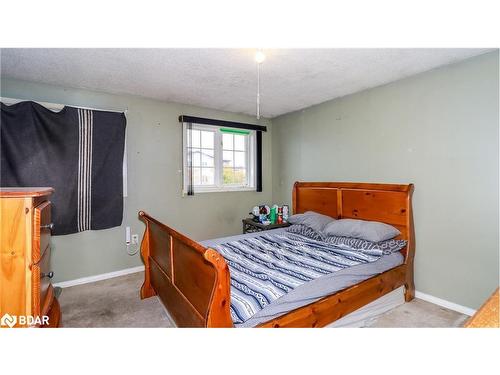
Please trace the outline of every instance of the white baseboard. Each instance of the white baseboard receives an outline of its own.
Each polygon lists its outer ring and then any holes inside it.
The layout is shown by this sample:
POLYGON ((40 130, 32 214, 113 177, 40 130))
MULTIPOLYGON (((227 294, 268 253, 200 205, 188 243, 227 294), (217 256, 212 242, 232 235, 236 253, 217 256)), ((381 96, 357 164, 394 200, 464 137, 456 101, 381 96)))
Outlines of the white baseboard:
POLYGON ((85 277, 73 280, 65 281, 57 283, 54 283, 54 287, 59 287, 63 288, 90 283, 103 280, 110 279, 116 277, 125 275, 144 271, 145 267, 143 265, 135 267, 121 270, 107 273, 103 274, 85 277))
POLYGON ((456 311, 466 315, 471 316, 477 312, 474 309, 457 304, 437 297, 417 291, 415 293, 415 297, 434 304, 444 307, 448 309, 456 311))

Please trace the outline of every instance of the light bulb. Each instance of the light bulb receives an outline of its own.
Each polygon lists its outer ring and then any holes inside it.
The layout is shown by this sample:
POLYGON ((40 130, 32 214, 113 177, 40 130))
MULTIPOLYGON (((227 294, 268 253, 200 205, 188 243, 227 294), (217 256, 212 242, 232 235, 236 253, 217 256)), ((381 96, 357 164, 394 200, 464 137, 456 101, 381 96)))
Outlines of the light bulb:
POLYGON ((256 52, 255 57, 255 61, 259 64, 260 64, 264 61, 266 57, 264 53, 260 50, 256 52))

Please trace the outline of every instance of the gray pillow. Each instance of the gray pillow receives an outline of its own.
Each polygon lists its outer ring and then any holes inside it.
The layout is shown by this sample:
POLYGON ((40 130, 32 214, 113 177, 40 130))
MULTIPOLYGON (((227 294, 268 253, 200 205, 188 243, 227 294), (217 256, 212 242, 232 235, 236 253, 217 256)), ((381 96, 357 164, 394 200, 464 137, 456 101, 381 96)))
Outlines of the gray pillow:
POLYGON ((288 222, 292 224, 298 224, 303 225, 309 227, 318 232, 322 232, 326 226, 336 220, 329 216, 320 214, 312 211, 307 211, 306 213, 293 215, 288 218, 288 222))
POLYGON ((324 228, 323 233, 329 236, 338 236, 356 238, 362 239, 373 242, 379 242, 391 239, 399 235, 400 231, 392 226, 384 223, 373 221, 368 221, 353 219, 339 219, 341 220, 336 220, 330 223, 324 228))

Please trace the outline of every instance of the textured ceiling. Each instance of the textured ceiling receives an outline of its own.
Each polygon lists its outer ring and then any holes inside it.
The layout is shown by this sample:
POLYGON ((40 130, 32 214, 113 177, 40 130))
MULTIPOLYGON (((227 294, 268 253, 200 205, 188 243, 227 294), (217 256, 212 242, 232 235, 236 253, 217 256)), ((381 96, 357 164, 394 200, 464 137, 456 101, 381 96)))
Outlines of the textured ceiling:
MULTIPOLYGON (((111 93, 129 94, 240 113, 256 114, 256 65, 253 59, 255 49, 1 49, 1 76, 77 88, 82 88, 111 93)), ((267 57, 262 67, 261 80, 261 112, 264 117, 270 118, 365 89, 377 86, 444 65, 459 61, 489 51, 486 49, 264 49, 267 57)))

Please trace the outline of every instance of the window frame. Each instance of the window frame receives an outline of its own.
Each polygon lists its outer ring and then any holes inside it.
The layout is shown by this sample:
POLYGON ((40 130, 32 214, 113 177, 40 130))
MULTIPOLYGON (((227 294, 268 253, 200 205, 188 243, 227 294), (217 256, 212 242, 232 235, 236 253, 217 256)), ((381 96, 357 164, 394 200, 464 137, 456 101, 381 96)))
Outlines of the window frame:
MULTIPOLYGON (((221 128, 229 128, 226 126, 215 126, 202 124, 192 123, 192 130, 210 131, 214 133, 214 185, 193 185, 193 190, 195 194, 200 193, 223 192, 246 191, 256 191, 256 130, 249 130, 246 141, 246 151, 245 166, 247 178, 245 184, 224 184, 223 181, 223 138, 221 128)), ((187 143, 187 123, 183 123, 182 130, 182 137, 183 141, 182 146, 182 151, 183 155, 182 160, 182 179, 183 183, 182 190, 183 195, 187 195, 188 180, 187 165, 187 155, 188 150, 187 143)), ((234 143, 233 145, 233 156, 234 154, 234 143)))

